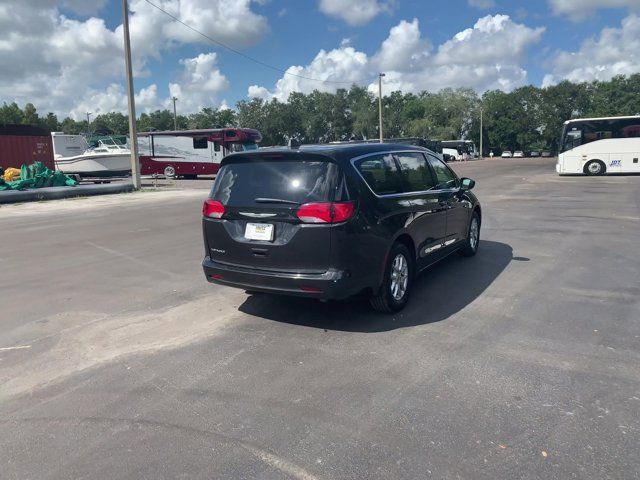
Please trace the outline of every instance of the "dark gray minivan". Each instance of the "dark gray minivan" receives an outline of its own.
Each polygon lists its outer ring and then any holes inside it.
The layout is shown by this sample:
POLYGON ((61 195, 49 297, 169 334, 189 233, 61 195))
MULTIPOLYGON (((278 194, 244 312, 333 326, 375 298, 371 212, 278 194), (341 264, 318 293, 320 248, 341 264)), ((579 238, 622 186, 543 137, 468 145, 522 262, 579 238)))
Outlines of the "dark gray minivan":
POLYGON ((480 204, 471 190, 476 183, 471 179, 459 178, 435 153, 423 148, 404 145, 358 144, 302 146, 298 149, 271 149, 233 154, 224 159, 210 195, 203 205, 203 229, 205 249, 204 272, 209 282, 240 288, 253 292, 265 292, 325 299, 342 299, 365 292, 370 296, 372 306, 380 311, 393 312, 402 309, 408 301, 413 280, 418 272, 456 251, 465 256, 474 256, 478 248, 482 213, 480 204))

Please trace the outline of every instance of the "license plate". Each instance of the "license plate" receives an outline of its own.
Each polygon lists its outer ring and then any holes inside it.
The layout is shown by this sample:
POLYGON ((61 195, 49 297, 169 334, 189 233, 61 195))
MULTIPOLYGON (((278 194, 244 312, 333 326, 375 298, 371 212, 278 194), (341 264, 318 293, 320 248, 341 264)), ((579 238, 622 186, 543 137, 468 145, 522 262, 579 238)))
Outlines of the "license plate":
POLYGON ((245 238, 252 240, 272 241, 274 237, 274 224, 254 223, 247 223, 245 233, 245 238))

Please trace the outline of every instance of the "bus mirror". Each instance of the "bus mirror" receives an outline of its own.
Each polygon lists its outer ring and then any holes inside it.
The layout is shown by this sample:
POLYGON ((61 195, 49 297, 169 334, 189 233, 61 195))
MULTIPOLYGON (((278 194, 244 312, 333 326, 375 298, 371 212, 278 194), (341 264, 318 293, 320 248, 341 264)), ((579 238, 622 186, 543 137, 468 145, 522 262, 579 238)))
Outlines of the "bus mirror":
POLYGON ((462 178, 461 180, 462 190, 472 190, 475 186, 475 181, 469 178, 462 178))

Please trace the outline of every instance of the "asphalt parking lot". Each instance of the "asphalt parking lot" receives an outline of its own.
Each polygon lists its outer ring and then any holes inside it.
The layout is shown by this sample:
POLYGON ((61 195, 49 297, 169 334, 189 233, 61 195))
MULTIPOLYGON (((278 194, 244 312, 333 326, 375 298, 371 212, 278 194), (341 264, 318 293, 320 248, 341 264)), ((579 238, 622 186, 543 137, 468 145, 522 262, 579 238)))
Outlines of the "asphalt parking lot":
POLYGON ((496 159, 453 164, 458 173, 475 179, 484 214, 480 252, 472 259, 453 256, 420 276, 408 309, 394 317, 373 313, 363 301, 326 303, 247 293, 205 283, 200 264, 203 255, 199 211, 210 181, 176 182, 178 190, 0 207, 0 478, 5 479, 132 478, 391 479, 625 479, 640 478, 640 176, 592 177, 557 177, 553 159, 496 159))

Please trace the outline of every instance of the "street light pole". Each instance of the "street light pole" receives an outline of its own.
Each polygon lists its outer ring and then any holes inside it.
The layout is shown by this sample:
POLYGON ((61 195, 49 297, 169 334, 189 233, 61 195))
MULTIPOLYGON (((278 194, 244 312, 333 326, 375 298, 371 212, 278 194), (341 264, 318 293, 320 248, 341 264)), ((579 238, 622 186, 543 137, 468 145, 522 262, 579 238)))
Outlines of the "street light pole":
POLYGON ((138 151, 137 132, 135 109, 134 87, 133 83, 131 53, 129 27, 128 9, 127 0, 122 0, 123 22, 124 43, 128 98, 129 132, 131 148, 131 158, 132 180, 134 189, 138 190, 141 186, 138 151))
POLYGON ((174 117, 174 130, 177 130, 177 119, 176 106, 176 102, 178 99, 177 97, 173 96, 172 99, 173 103, 174 117))
POLYGON ((380 143, 383 143, 383 127, 382 106, 382 79, 385 75, 385 73, 379 73, 379 129, 379 139, 380 143))
POLYGON ((91 134, 90 133, 90 118, 91 112, 86 112, 87 120, 87 135, 91 134))
POLYGON ((480 158, 483 158, 483 110, 481 106, 480 111, 480 158))

